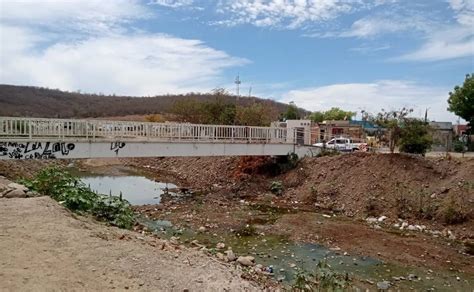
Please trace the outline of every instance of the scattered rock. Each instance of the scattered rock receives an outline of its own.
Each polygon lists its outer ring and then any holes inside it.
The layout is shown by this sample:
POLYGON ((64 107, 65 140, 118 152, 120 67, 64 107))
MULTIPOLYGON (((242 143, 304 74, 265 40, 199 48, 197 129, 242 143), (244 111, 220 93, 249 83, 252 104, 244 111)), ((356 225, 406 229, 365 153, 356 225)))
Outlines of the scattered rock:
POLYGON ((25 186, 17 183, 11 182, 13 183, 8 184, 8 187, 12 189, 15 189, 20 190, 24 192, 27 192, 28 190, 29 189, 25 186))
POLYGON ((18 189, 15 189, 11 191, 3 195, 5 196, 2 197, 9 198, 25 198, 27 197, 26 193, 22 190, 18 189))
POLYGON ((191 245, 193 246, 202 247, 204 246, 197 241, 199 240, 195 240, 191 241, 191 245))
POLYGON ((228 250, 224 252, 226 255, 228 261, 235 261, 236 259, 236 257, 233 251, 232 250, 228 250))
POLYGON ((26 196, 29 197, 36 197, 40 195, 36 192, 32 191, 28 191, 27 193, 26 191, 26 196))
POLYGON ((224 249, 225 248, 225 244, 221 242, 219 242, 218 244, 217 242, 216 248, 219 249, 224 249))
POLYGON ((381 281, 383 282, 377 282, 377 289, 380 290, 388 290, 390 286, 390 282, 386 281, 381 281))
POLYGON ((216 256, 218 259, 223 261, 227 259, 226 258, 223 253, 218 252, 216 255, 216 256))
POLYGON ((245 266, 253 266, 254 264, 254 257, 250 256, 241 256, 237 258, 237 262, 242 265, 245 266))
POLYGON ((178 237, 174 237, 174 236, 170 238, 170 243, 174 245, 179 245, 179 239, 178 237))
POLYGON ((368 217, 367 219, 366 217, 366 222, 370 224, 372 224, 378 222, 378 219, 373 217, 368 217))
POLYGON ((198 231, 202 233, 205 232, 206 232, 207 229, 203 226, 199 227, 198 231))
POLYGON ((376 220, 379 222, 383 222, 386 218, 387 220, 387 216, 381 216, 376 220))
POLYGON ((410 225, 406 222, 402 222, 401 227, 400 225, 400 230, 402 230, 410 225))

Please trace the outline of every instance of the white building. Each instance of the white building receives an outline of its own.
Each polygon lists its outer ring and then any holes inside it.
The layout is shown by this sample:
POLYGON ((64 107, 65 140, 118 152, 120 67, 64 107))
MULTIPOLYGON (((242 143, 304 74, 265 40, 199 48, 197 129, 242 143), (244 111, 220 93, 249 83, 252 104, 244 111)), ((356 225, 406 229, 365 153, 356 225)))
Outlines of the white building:
POLYGON ((310 145, 312 140, 311 139, 311 120, 287 120, 283 122, 278 121, 272 122, 271 126, 274 127, 288 128, 287 134, 288 132, 287 141, 292 142, 296 141, 297 144, 303 145, 310 145))

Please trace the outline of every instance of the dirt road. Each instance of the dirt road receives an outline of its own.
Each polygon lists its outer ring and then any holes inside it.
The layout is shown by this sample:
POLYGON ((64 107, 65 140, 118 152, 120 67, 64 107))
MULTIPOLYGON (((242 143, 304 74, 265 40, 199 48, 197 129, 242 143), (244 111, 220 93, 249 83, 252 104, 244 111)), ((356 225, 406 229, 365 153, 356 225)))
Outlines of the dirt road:
POLYGON ((197 251, 177 247, 155 238, 142 236, 138 233, 105 226, 87 218, 79 217, 65 209, 48 197, 22 199, 0 199, 0 291, 101 290, 108 290, 185 291, 255 291, 260 289, 240 277, 240 272, 233 267, 228 267, 197 251))

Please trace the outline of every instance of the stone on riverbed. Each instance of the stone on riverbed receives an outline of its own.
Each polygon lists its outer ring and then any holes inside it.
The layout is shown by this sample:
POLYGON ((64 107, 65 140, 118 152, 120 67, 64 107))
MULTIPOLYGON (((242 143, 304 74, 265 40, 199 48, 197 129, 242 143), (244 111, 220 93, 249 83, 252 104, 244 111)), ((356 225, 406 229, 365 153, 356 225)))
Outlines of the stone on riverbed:
POLYGON ((241 256, 237 258, 237 262, 244 266, 253 266, 254 264, 254 257, 250 256, 241 256))

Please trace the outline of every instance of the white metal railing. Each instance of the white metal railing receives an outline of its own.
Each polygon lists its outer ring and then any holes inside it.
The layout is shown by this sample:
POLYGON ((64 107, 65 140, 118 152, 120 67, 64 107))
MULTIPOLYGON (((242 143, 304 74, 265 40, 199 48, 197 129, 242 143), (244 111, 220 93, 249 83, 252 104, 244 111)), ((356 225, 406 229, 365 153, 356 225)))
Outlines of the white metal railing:
POLYGON ((84 139, 88 140, 107 139, 121 140, 130 139, 139 139, 165 141, 215 141, 261 143, 288 143, 293 144, 295 140, 295 133, 291 130, 285 128, 271 127, 251 127, 243 126, 211 125, 180 123, 163 123, 120 121, 61 119, 29 118, 8 117, 0 117, 0 138, 7 139, 38 139, 49 138, 72 139, 84 139))

